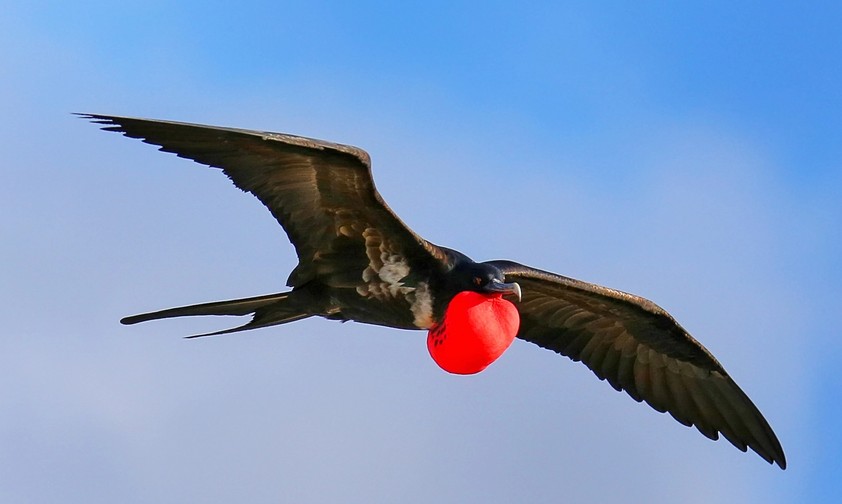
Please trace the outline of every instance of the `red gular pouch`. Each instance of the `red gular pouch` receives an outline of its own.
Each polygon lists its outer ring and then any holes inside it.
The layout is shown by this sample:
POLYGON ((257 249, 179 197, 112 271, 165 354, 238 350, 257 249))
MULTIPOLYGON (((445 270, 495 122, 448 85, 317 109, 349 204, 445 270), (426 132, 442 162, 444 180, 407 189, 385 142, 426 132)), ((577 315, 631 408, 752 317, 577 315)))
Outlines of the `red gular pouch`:
POLYGON ((454 296, 447 308, 442 322, 429 330, 427 341, 427 347, 432 358, 443 370, 456 374, 474 374, 483 370, 503 354, 515 338, 519 327, 519 315, 515 306, 499 294, 488 295, 470 291, 463 291, 454 296))

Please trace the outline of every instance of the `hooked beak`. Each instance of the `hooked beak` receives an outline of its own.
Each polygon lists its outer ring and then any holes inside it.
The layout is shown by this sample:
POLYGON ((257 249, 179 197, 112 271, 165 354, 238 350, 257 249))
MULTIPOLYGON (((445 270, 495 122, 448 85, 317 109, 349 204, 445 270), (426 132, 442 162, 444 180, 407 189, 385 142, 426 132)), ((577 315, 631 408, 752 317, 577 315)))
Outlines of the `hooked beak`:
POLYGON ((516 295, 519 303, 522 298, 522 290, 518 283, 505 283, 499 280, 495 279, 486 285, 485 290, 490 292, 516 295))

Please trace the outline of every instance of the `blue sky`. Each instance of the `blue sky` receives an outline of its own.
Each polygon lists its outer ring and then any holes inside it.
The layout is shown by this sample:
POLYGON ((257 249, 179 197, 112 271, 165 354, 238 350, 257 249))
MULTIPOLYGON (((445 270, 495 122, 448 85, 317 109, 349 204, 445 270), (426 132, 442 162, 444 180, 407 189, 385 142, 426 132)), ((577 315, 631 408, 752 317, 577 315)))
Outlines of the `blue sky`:
POLYGON ((0 189, 0 310, 5 326, 0 344, 0 501, 7 502, 591 502, 831 502, 842 493, 840 344, 838 324, 842 286, 842 6, 831 2, 787 6, 759 2, 653 3, 535 2, 528 8, 513 2, 237 2, 144 2, 13 2, 0 8, 0 142, 4 156, 0 189), (315 320, 226 337, 184 341, 180 336, 235 325, 238 320, 176 320, 123 328, 118 318, 138 311, 279 291, 297 258, 278 226, 256 200, 234 189, 221 174, 86 124, 70 112, 111 113, 288 132, 357 145, 371 153, 378 189, 407 223, 429 240, 459 249, 479 260, 505 258, 647 296, 665 308, 713 352, 762 410, 784 444, 790 468, 783 472, 721 441, 714 443, 602 384, 582 366, 521 341, 481 375, 456 378, 440 371, 426 353, 424 333, 315 320), (489 207, 480 196, 506 194, 509 205, 489 207))

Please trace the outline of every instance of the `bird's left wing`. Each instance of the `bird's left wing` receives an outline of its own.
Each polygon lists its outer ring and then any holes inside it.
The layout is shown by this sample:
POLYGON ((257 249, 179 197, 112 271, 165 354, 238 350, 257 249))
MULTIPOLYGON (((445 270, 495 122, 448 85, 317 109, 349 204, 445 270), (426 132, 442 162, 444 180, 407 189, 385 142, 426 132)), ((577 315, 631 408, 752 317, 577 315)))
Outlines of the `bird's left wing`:
POLYGON ((693 338, 663 309, 644 298, 506 261, 490 261, 504 272, 507 281, 521 284, 523 299, 517 306, 522 318, 518 337, 584 363, 602 380, 607 380, 617 391, 624 390, 637 401, 645 401, 657 411, 668 412, 681 423, 688 426, 695 425, 700 432, 711 439, 718 439, 719 432, 743 452, 749 447, 770 463, 774 462, 784 469, 786 465, 783 449, 773 431, 758 409, 711 354, 693 338))

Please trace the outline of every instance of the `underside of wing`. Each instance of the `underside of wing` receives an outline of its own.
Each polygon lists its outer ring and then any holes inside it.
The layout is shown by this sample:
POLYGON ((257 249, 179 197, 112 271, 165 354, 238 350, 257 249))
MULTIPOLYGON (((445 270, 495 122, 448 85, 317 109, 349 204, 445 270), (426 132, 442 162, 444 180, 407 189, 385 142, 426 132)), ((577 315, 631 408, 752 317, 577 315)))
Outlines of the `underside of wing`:
POLYGON ((407 266, 432 267, 444 257, 440 250, 411 231, 387 206, 375 188, 370 171, 370 159, 366 152, 358 148, 291 135, 166 121, 87 114, 82 116, 102 125, 104 130, 119 132, 157 146, 162 150, 222 170, 237 187, 254 195, 264 204, 283 227, 295 248, 300 261, 287 282, 291 286, 301 286, 314 279, 331 286, 354 287, 363 283, 363 275, 376 276, 385 262, 399 260, 407 266))
POLYGON ((665 311, 650 301, 630 294, 535 269, 508 261, 491 261, 505 273, 506 281, 519 282, 524 296, 518 308, 522 318, 518 337, 584 363, 602 380, 606 380, 617 390, 624 390, 637 401, 644 401, 659 412, 667 412, 684 425, 694 426, 707 437, 717 440, 720 433, 743 452, 749 447, 767 461, 786 468, 785 457, 780 443, 762 414, 710 353, 694 339, 665 311))

